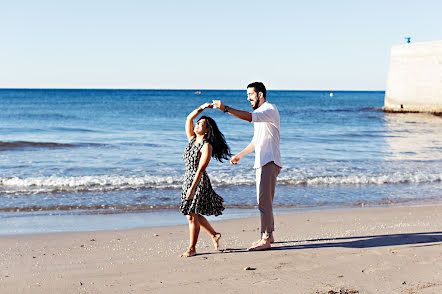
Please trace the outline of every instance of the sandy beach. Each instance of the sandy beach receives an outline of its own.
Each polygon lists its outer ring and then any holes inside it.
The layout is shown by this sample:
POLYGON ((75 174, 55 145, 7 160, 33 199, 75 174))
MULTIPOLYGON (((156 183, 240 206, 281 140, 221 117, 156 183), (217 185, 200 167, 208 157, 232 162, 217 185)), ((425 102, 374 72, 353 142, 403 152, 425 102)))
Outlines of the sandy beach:
POLYGON ((215 229, 223 234, 220 244, 222 251, 214 251, 209 237, 202 231, 197 249, 199 255, 187 259, 177 257, 188 247, 188 226, 151 227, 131 230, 44 234, 0 237, 0 293, 194 293, 196 289, 200 293, 442 293, 442 204, 427 206, 367 208, 325 211, 280 215, 276 216, 275 242, 271 250, 260 252, 247 252, 246 248, 259 236, 259 218, 239 219, 213 222, 215 229))

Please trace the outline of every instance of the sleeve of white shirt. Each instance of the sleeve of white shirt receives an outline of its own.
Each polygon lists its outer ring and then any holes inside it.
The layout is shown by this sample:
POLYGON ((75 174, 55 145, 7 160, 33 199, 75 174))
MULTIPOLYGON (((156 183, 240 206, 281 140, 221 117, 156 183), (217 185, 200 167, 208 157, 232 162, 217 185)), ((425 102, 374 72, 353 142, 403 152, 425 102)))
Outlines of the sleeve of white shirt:
POLYGON ((256 111, 252 112, 252 122, 273 122, 274 118, 274 111, 276 111, 272 108, 270 107, 268 108, 267 108, 262 111, 256 111))

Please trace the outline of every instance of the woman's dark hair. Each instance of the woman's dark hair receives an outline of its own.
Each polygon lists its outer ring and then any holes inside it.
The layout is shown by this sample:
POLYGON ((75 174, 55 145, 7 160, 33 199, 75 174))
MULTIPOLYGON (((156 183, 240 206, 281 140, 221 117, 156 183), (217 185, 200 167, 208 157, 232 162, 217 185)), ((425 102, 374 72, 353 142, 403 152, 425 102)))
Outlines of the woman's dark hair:
POLYGON ((213 150, 212 157, 216 158, 218 161, 222 162, 223 158, 227 160, 231 156, 230 149, 225 140, 224 136, 219 129, 215 121, 211 117, 205 116, 201 116, 199 120, 204 119, 206 120, 206 125, 207 131, 204 137, 212 146, 213 150))

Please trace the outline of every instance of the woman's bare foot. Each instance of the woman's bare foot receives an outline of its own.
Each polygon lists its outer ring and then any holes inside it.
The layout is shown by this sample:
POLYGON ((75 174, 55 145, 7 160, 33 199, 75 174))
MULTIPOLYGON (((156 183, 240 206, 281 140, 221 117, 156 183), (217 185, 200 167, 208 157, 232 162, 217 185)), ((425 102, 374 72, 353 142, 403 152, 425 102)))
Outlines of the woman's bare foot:
POLYGON ((221 237, 221 233, 215 233, 215 234, 212 238, 213 243, 215 248, 215 250, 219 250, 219 240, 221 237))
POLYGON ((190 257, 196 255, 196 250, 194 249, 190 249, 190 247, 187 251, 180 255, 180 257, 190 257))

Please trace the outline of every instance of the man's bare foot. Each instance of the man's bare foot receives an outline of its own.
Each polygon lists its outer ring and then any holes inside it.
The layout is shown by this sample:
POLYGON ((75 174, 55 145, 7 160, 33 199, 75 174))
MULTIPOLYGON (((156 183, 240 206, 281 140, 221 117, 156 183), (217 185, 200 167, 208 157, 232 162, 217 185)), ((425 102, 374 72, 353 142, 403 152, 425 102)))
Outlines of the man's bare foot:
POLYGON ((194 249, 190 249, 190 247, 187 251, 180 255, 180 257, 190 257, 196 255, 196 250, 194 249))
POLYGON ((253 244, 252 247, 251 247, 246 250, 251 251, 256 251, 267 250, 271 248, 271 244, 269 239, 262 239, 261 241, 256 244, 253 244))
POLYGON ((219 250, 219 240, 221 237, 221 233, 215 233, 215 234, 212 238, 213 243, 215 248, 215 250, 219 250))
MULTIPOLYGON (((252 243, 252 246, 255 246, 259 244, 262 240, 262 239, 259 240, 252 243)), ((274 237, 273 236, 269 238, 270 242, 270 243, 274 243, 274 237)))

